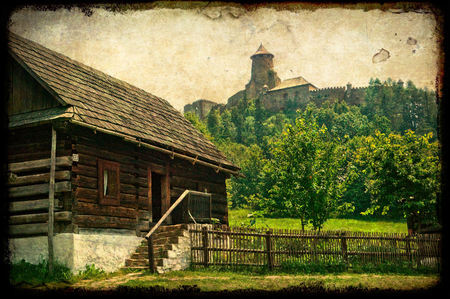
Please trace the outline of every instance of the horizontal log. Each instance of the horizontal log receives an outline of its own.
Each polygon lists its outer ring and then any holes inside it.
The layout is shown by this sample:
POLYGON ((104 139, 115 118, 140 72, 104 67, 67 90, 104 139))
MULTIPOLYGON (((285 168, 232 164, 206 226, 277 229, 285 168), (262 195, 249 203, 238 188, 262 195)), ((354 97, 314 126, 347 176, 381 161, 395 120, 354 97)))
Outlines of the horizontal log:
MULTIPOLYGON (((14 198, 27 196, 31 196, 50 193, 49 192, 49 184, 48 183, 44 184, 41 184, 24 186, 16 187, 10 187, 8 191, 9 191, 9 197, 14 198)), ((70 181, 63 181, 55 183, 55 193, 62 192, 70 192, 71 190, 71 185, 70 181)))
POLYGON ((125 154, 121 154, 111 150, 111 146, 109 149, 103 149, 96 146, 90 146, 78 143, 76 145, 76 149, 80 155, 80 153, 97 158, 111 160, 121 163, 137 164, 137 160, 134 157, 134 152, 129 152, 125 154))
POLYGON ((139 221, 139 223, 137 225, 136 230, 139 231, 143 231, 148 232, 150 229, 149 225, 149 221, 139 221))
POLYGON ((176 187, 182 189, 197 190, 198 186, 197 182, 190 179, 176 176, 171 176, 170 179, 170 183, 171 187, 176 187))
MULTIPOLYGON (((11 172, 15 173, 19 172, 30 171, 40 169, 49 169, 50 167, 50 160, 49 158, 47 159, 43 159, 31 161, 22 162, 14 163, 10 163, 8 166, 8 170, 11 172)), ((68 167, 72 166, 72 156, 64 156, 60 157, 56 157, 56 166, 59 167, 68 167)))
MULTIPOLYGON (((9 224, 22 224, 37 223, 44 222, 48 221, 48 213, 41 213, 39 214, 15 215, 9 217, 9 224)), ((57 221, 71 221, 72 217, 72 212, 68 211, 61 211, 59 212, 55 212, 54 215, 54 220, 57 221)))
MULTIPOLYGON (((96 180, 98 177, 98 171, 96 166, 91 166, 80 164, 72 166, 72 172, 78 174, 76 175, 81 177, 81 176, 96 180)), ((120 174, 120 181, 124 183, 129 184, 135 185, 136 184, 139 186, 146 187, 148 186, 147 177, 147 173, 146 173, 142 176, 137 176, 137 178, 134 174, 126 173, 125 173, 121 171, 120 174)))
POLYGON ((208 192, 219 193, 226 194, 226 188, 225 181, 218 183, 208 182, 206 176, 203 180, 199 179, 196 179, 189 177, 176 176, 172 175, 170 181, 171 179, 171 185, 181 188, 201 191, 203 192, 206 188, 208 192))
POLYGON ((147 210, 143 210, 139 209, 138 212, 138 219, 143 220, 149 220, 150 218, 150 212, 147 210))
MULTIPOLYGON (((145 169, 140 168, 136 168, 134 164, 125 163, 118 161, 116 161, 120 163, 120 172, 122 172, 132 174, 138 174, 139 176, 146 177, 147 175, 147 170, 145 169)), ((97 158, 93 156, 81 153, 79 153, 78 156, 79 158, 78 165, 85 165, 97 168, 97 158)), ((106 157, 105 160, 109 160, 106 157)), ((115 160, 110 160, 113 161, 115 160)))
MULTIPOLYGON (((27 212, 43 210, 47 210, 48 212, 49 204, 49 199, 42 199, 38 200, 20 201, 10 202, 9 207, 9 211, 12 213, 27 212)), ((60 206, 56 206, 57 201, 55 199, 55 209, 60 209, 61 207, 60 206)))
MULTIPOLYGON (((98 191, 97 189, 93 189, 81 187, 77 187, 75 191, 75 197, 78 201, 83 202, 88 202, 97 203, 98 201, 98 191)), ((137 206, 137 200, 136 195, 120 193, 120 205, 122 206, 136 208, 137 206)))
POLYGON ((9 232, 10 236, 25 235, 47 234, 48 230, 48 224, 46 223, 35 223, 31 224, 25 224, 9 225, 9 232))
MULTIPOLYGON (((11 163, 17 163, 37 160, 46 159, 51 155, 50 150, 50 145, 48 151, 39 151, 35 149, 30 149, 30 151, 25 153, 19 154, 15 152, 8 152, 8 162, 11 163)), ((57 155, 60 156, 68 156, 72 154, 72 150, 70 149, 65 149, 57 148, 57 155)))
MULTIPOLYGON (((48 173, 44 173, 42 174, 38 174, 22 176, 18 176, 14 174, 11 174, 8 178, 8 185, 11 186, 29 185, 39 183, 47 183, 49 182, 50 174, 48 173)), ((55 180, 58 181, 70 180, 71 175, 69 170, 65 170, 61 171, 56 171, 55 174, 55 180)))
POLYGON ((179 160, 178 161, 172 160, 170 167, 170 171, 171 175, 176 176, 187 177, 199 180, 202 180, 214 183, 219 183, 223 182, 226 178, 226 174, 221 171, 217 174, 214 169, 197 164, 194 165, 190 162, 179 160))
POLYGON ((89 228, 116 228, 135 229, 137 224, 136 219, 118 217, 90 215, 76 215, 74 218, 74 223, 80 227, 89 228))
POLYGON ((75 211, 80 215, 90 215, 109 216, 129 218, 136 218, 136 213, 137 215, 136 209, 118 206, 106 206, 94 203, 82 202, 78 202, 76 207, 74 207, 74 211, 75 211))
POLYGON ((141 209, 147 210, 151 204, 151 200, 146 196, 138 196, 138 208, 141 209))
POLYGON ((159 165, 163 165, 171 159, 168 156, 157 151, 152 150, 144 147, 140 147, 126 143, 121 142, 117 143, 117 137, 104 136, 104 138, 98 138, 98 135, 93 135, 91 131, 86 132, 82 132, 78 130, 76 134, 77 143, 75 148, 81 145, 90 148, 95 148, 99 150, 107 151, 111 151, 110 144, 115 143, 114 153, 127 156, 131 156, 136 157, 144 162, 139 164, 146 164, 147 162, 154 163, 159 165))
MULTIPOLYGON (((147 186, 143 187, 138 187, 135 185, 131 184, 127 184, 121 180, 120 181, 120 189, 121 193, 134 194, 138 193, 139 195, 143 196, 147 195, 148 190, 147 186)), ((99 179, 90 177, 82 176, 77 176, 77 178, 71 181, 75 184, 74 185, 85 188, 96 189, 98 185, 98 180, 99 179)))

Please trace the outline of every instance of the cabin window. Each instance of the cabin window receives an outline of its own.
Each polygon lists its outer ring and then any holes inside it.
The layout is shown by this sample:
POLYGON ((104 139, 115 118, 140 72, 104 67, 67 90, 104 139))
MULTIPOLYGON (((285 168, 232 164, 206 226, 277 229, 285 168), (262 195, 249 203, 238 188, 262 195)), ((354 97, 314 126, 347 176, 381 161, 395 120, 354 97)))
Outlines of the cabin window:
POLYGON ((99 203, 107 205, 120 205, 120 170, 119 163, 108 161, 102 160, 98 160, 98 183, 99 203))

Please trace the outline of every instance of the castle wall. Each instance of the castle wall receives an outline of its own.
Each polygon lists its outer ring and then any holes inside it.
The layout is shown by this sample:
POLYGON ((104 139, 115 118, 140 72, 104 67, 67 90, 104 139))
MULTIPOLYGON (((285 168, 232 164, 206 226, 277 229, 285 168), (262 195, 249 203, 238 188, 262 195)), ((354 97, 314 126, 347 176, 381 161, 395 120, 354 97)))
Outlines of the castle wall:
POLYGON ((356 88, 351 88, 348 96, 346 99, 347 104, 352 105, 360 105, 364 103, 365 99, 365 93, 367 89, 367 87, 360 87, 356 88))
POLYGON ((319 89, 311 92, 311 101, 315 103, 317 106, 321 106, 326 100, 330 100, 334 102, 345 99, 345 94, 346 88, 344 87, 331 87, 329 88, 319 89))
POLYGON ((184 108, 184 112, 192 112, 196 114, 200 119, 204 119, 212 109, 217 108, 219 108, 216 106, 221 105, 214 102, 206 100, 201 99, 196 101, 191 104, 185 105, 184 108))
POLYGON ((270 91, 262 95, 262 103, 265 108, 270 111, 278 111, 283 110, 287 108, 288 100, 292 101, 296 107, 300 107, 306 105, 309 100, 309 96, 310 92, 309 89, 309 85, 300 85, 302 86, 297 86, 278 90, 270 91))

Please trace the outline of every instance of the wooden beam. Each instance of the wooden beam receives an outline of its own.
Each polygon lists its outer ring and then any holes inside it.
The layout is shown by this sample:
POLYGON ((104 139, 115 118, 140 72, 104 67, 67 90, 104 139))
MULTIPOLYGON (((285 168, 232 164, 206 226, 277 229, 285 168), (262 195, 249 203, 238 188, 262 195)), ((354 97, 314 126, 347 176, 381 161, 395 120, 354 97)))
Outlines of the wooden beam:
POLYGON ((29 212, 41 210, 48 210, 49 204, 49 200, 47 199, 42 199, 38 200, 34 200, 22 201, 10 202, 9 207, 10 212, 12 213, 25 212, 29 212))
MULTIPOLYGON (((41 160, 37 160, 22 162, 10 163, 8 166, 8 171, 15 173, 19 172, 36 170, 39 169, 49 169, 50 167, 50 159, 39 159, 41 160)), ((58 167, 68 167, 72 166, 72 156, 63 156, 61 157, 57 157, 56 160, 56 164, 54 164, 58 167)))
MULTIPOLYGON (((8 191, 9 191, 9 197, 12 198, 22 197, 27 196, 31 196, 43 194, 48 194, 50 190, 50 184, 46 183, 47 184, 41 184, 24 186, 16 187, 10 187, 8 191)), ((54 184, 54 193, 65 192, 71 192, 71 181, 63 181, 62 182, 58 182, 54 184)))
POLYGON ((43 234, 47 234, 48 230, 48 224, 46 223, 34 223, 32 224, 26 224, 10 225, 9 228, 9 233, 11 236, 20 235, 30 235, 43 234))
MULTIPOLYGON (((41 213, 37 214, 15 215, 9 217, 9 224, 11 225, 20 224, 39 223, 43 223, 48 221, 48 213, 41 213)), ((61 211, 59 212, 55 212, 55 215, 54 220, 57 221, 71 221, 72 217, 72 212, 68 211, 61 211)))
MULTIPOLYGON (((30 185, 38 183, 48 183, 50 179, 50 174, 48 173, 44 173, 42 174, 38 174, 22 176, 12 175, 8 178, 8 185, 11 186, 30 185)), ((69 170, 66 170, 62 171, 56 171, 55 174, 55 180, 62 181, 66 180, 70 180, 71 176, 70 172, 69 170)))
MULTIPOLYGON (((57 137, 56 132, 54 127, 52 126, 51 152, 50 163, 50 172, 49 193, 49 197, 48 220, 48 253, 49 275, 53 275, 54 257, 53 241, 54 225, 54 197, 56 189, 55 179, 56 157, 56 141, 57 137)), ((68 186, 71 191, 70 181, 68 186)))

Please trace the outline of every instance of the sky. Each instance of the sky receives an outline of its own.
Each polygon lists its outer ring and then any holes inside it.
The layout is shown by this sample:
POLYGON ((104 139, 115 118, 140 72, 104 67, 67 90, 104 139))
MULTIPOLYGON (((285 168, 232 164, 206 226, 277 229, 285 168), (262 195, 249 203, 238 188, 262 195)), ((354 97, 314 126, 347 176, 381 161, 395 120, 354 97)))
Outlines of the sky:
POLYGON ((227 99, 245 86, 250 79, 251 65, 250 57, 262 43, 266 49, 274 55, 274 68, 281 80, 301 76, 319 88, 345 86, 349 81, 354 87, 367 86, 371 78, 413 81, 416 86, 434 89, 438 70, 439 48, 436 32, 437 23, 433 14, 429 13, 371 10, 332 8, 287 10, 261 6, 257 9, 247 10, 237 5, 226 4, 221 6, 208 6, 200 9, 160 8, 114 12, 100 8, 92 8, 89 17, 78 8, 50 10, 41 10, 31 7, 19 9, 10 15, 9 30, 78 61, 138 87, 167 100, 180 112, 185 105, 200 99, 206 99, 220 103, 226 103, 227 99))

